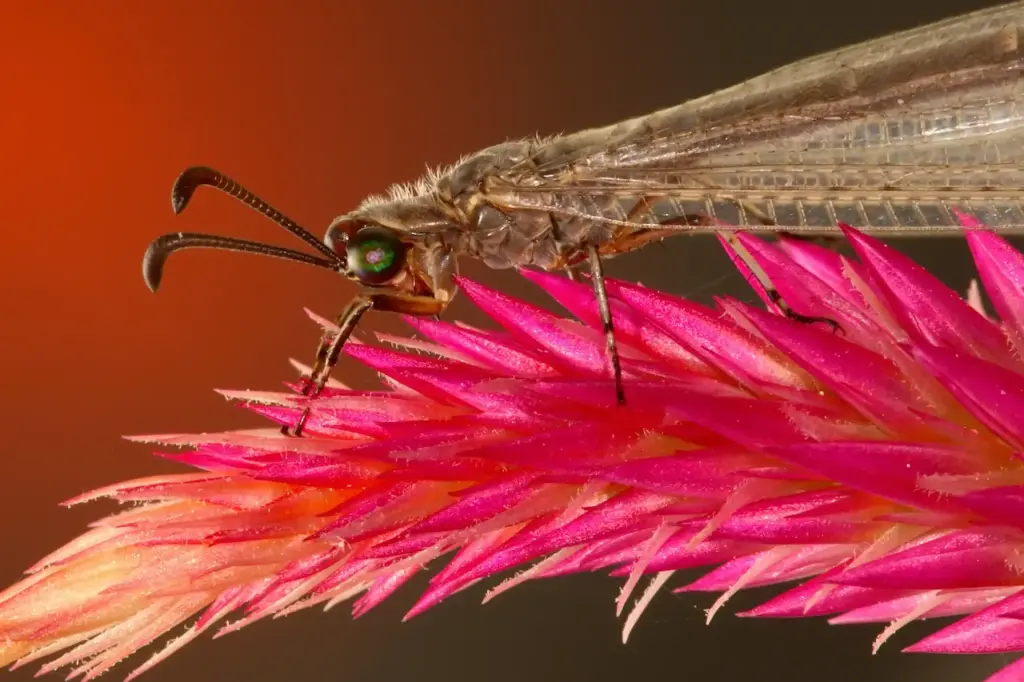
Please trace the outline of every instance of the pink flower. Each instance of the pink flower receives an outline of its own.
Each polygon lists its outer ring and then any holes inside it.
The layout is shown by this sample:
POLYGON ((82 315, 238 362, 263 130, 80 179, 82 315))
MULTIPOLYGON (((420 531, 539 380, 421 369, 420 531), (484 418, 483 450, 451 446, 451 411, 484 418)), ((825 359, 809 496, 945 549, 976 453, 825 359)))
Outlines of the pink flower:
MULTIPOLYGON (((369 393, 335 385, 314 401, 305 439, 286 439, 275 429, 144 439, 191 449, 169 456, 198 470, 117 484, 71 500, 71 504, 106 496, 131 504, 34 566, 25 579, 0 595, 0 665, 18 665, 59 653, 43 670, 72 665, 89 680, 172 629, 182 632, 133 674, 147 669, 208 629, 234 630, 261 618, 355 598, 354 615, 363 615, 440 555, 454 553, 410 612, 411 617, 511 566, 531 566, 488 592, 485 599, 528 579, 608 569, 626 581, 617 608, 627 614, 623 636, 675 570, 715 565, 704 577, 677 590, 722 592, 708 619, 740 588, 795 581, 796 587, 742 615, 766 617, 832 616, 832 622, 888 622, 876 645, 912 619, 954 615, 965 617, 910 647, 911 651, 956 653, 1024 651, 1024 324, 1024 257, 992 233, 970 229, 966 237, 1000 322, 985 315, 975 294, 969 304, 899 253, 853 230, 846 231, 859 263, 812 245, 739 237, 796 311, 838 321, 840 333, 723 298, 715 310, 622 281, 608 284, 627 383, 627 407, 616 408, 590 286, 549 274, 523 272, 584 322, 570 322, 473 282, 460 281, 463 291, 505 329, 499 333, 428 320, 409 320, 427 342, 385 338, 408 349, 353 343, 346 352, 383 374, 390 390, 369 393)), ((272 421, 292 423, 305 403, 294 393, 229 393, 272 421)), ((1024 677, 1020 660, 991 678, 1002 681, 1024 677)))

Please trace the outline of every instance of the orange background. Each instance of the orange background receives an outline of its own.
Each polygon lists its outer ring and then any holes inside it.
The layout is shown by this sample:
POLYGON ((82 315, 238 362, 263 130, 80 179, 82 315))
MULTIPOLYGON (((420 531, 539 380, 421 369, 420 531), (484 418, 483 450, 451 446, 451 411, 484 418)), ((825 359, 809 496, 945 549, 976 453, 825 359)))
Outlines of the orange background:
MULTIPOLYGON (((0 15, 0 187, 2 326, 0 356, 5 383, 0 412, 0 583, 6 584, 108 507, 63 510, 56 503, 84 490, 124 478, 176 470, 121 434, 210 431, 259 423, 212 393, 213 388, 274 388, 293 375, 287 357, 309 361, 318 334, 301 307, 333 316, 353 293, 350 284, 320 270, 244 256, 192 252, 172 258, 160 295, 151 296, 140 279, 140 258, 149 240, 164 232, 208 230, 296 246, 273 225, 224 196, 204 191, 182 216, 172 217, 168 198, 173 177, 189 164, 219 167, 318 234, 364 195, 504 138, 598 125, 681 101, 808 54, 990 3, 954 1, 825 3, 810 13, 800 0, 694 2, 687 0, 460 2, 197 2, 6 2, 0 15)), ((868 650, 878 628, 830 628, 822 622, 748 622, 725 615, 705 629, 702 614, 713 598, 659 596, 627 648, 621 645, 612 605, 619 583, 596 576, 529 584, 485 607, 475 606, 483 591, 469 592, 405 625, 398 622, 423 580, 356 623, 340 607, 329 614, 311 612, 255 626, 216 642, 201 640, 145 676, 150 680, 295 680, 346 679, 547 680, 679 677, 722 681, 775 669, 795 680, 978 679, 1007 659, 913 657, 897 654, 902 635, 873 659, 868 650)), ((715 243, 694 239, 615 261, 609 273, 686 293, 729 269, 715 243)), ((964 284, 968 254, 962 244, 930 245, 915 255, 964 284)), ((522 289, 515 276, 468 263, 462 272, 497 286, 522 289)), ((469 304, 459 299, 448 315, 479 322, 469 304)), ((733 276, 700 294, 741 290, 733 276)), ((401 332, 401 323, 377 315, 372 326, 401 332)), ((343 362, 346 380, 372 378, 343 362)), ((27 681, 33 667, 3 676, 27 681)), ((749 606, 754 599, 740 596, 731 608, 749 606)))

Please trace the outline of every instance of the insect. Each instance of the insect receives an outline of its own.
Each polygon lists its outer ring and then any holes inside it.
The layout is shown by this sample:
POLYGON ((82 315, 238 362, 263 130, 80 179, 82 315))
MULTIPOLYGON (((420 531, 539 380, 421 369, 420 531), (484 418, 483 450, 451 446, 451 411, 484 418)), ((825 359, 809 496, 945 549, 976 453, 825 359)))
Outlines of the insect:
MULTIPOLYGON (((786 232, 797 235, 836 234, 838 222, 888 236, 942 235, 960 231, 953 209, 971 212, 994 230, 1024 233, 1024 50, 1024 2, 1017 2, 942 21, 806 59, 696 100, 610 126, 562 136, 511 141, 484 149, 409 186, 393 187, 388 198, 373 197, 331 223, 322 241, 222 173, 203 167, 187 169, 171 191, 174 210, 180 213, 199 186, 210 186, 234 196, 304 241, 316 255, 229 237, 188 233, 165 234, 150 245, 142 265, 147 284, 156 291, 168 255, 183 248, 217 248, 283 258, 334 270, 366 287, 336 320, 340 333, 324 335, 302 393, 315 398, 322 390, 346 340, 370 309, 426 316, 440 314, 452 298, 457 257, 478 258, 492 268, 532 267, 556 271, 587 263, 604 327, 609 364, 619 404, 626 400, 601 261, 678 233, 716 231, 729 239, 735 230, 786 232)), ((734 239, 733 245, 768 292, 779 299, 767 277, 734 239)), ((285 434, 301 435, 309 407, 285 434)))

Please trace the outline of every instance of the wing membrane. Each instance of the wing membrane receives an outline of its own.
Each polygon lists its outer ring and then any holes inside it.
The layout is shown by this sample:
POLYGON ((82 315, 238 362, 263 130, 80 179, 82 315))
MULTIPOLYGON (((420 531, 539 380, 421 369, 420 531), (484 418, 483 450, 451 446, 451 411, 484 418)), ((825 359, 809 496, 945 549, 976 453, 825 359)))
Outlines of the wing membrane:
POLYGON ((734 218, 754 225, 767 216, 788 229, 832 229, 838 219, 861 227, 917 231, 956 225, 950 209, 972 210, 996 226, 1024 228, 1024 141, 1024 2, 1016 2, 821 55, 781 68, 709 96, 616 125, 558 138, 538 147, 530 159, 498 177, 488 187, 488 196, 510 209, 548 210, 565 216, 650 227, 667 214, 711 209, 732 202, 734 218), (642 199, 655 206, 654 214, 636 215, 632 206, 642 199))

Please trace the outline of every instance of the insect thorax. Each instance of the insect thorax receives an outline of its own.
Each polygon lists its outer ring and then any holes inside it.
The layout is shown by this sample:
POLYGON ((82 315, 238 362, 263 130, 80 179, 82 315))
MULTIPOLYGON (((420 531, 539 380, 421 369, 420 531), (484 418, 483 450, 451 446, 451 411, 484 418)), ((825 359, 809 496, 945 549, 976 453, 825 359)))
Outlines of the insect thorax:
MULTIPOLYGON (((561 267, 580 258, 588 244, 599 246, 611 239, 613 230, 590 213, 588 217, 571 205, 564 212, 542 207, 535 208, 509 201, 507 193, 494 190, 494 185, 502 185, 509 176, 529 175, 535 154, 552 142, 535 138, 508 142, 490 147, 465 158, 448 168, 429 173, 416 183, 392 187, 388 197, 369 198, 358 212, 400 232, 419 235, 421 240, 441 243, 451 253, 475 258, 496 269, 530 266, 551 270, 561 267)), ((621 217, 618 207, 609 217, 621 217)), ((593 197, 572 197, 575 202, 593 197)))
POLYGON ((566 214, 544 208, 535 209, 509 202, 507 193, 494 187, 507 185, 509 177, 531 176, 537 152, 552 143, 551 139, 532 139, 508 142, 488 148, 458 163, 437 182, 438 196, 451 204, 462 218, 465 229, 463 247, 465 253, 482 261, 490 267, 499 269, 523 266, 531 266, 549 270, 559 268, 580 258, 586 245, 603 243, 610 235, 605 226, 597 226, 592 218, 580 220, 566 214))

